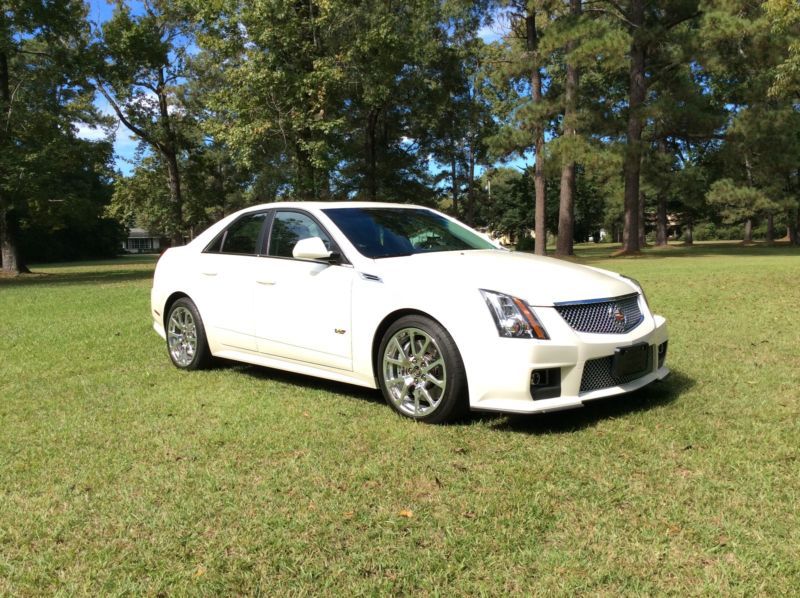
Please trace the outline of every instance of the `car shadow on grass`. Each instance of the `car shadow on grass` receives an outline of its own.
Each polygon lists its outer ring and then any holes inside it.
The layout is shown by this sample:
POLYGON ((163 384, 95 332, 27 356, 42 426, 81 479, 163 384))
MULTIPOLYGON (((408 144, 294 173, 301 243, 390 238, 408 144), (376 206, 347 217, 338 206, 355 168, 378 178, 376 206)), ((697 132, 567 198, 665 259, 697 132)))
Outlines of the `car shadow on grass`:
POLYGON ((623 417, 632 414, 666 406, 674 402, 695 385, 695 381, 681 372, 673 370, 667 378, 625 395, 587 402, 582 408, 532 415, 505 415, 501 416, 485 414, 479 415, 492 429, 533 434, 555 434, 575 432, 596 425, 599 421, 623 417))
MULTIPOLYGON (((524 415, 472 412, 452 424, 458 426, 483 422, 493 429, 506 431, 539 434, 569 433, 593 426, 601 420, 616 418, 665 406, 677 400, 695 384, 693 379, 678 371, 673 371, 666 379, 625 395, 592 401, 580 408, 541 414, 524 415)), ((225 360, 216 360, 214 367, 233 370, 261 381, 267 380, 347 397, 376 404, 386 404, 381 391, 275 369, 225 360)))
POLYGON ((251 365, 223 359, 215 359, 214 368, 235 370, 237 372, 262 381, 267 380, 304 388, 310 391, 320 391, 337 395, 341 395, 374 403, 384 403, 384 398, 379 390, 349 384, 271 368, 262 366, 251 365))

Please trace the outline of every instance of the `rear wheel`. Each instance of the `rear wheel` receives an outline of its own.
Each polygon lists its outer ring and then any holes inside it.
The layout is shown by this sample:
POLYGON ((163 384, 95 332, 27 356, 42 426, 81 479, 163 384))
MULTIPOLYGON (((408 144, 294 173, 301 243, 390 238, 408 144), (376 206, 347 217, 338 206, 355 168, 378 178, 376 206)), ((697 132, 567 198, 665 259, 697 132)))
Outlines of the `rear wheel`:
POLYGON ((391 325, 384 335, 379 348, 379 384, 386 400, 393 409, 404 416, 429 423, 444 423, 462 415, 467 411, 466 380, 464 368, 460 355, 453 339, 441 325, 428 317, 412 315, 401 318, 391 325))
POLYGON ((203 369, 210 365, 211 357, 201 317, 194 303, 189 299, 185 297, 179 299, 172 304, 168 313, 166 334, 168 351, 173 364, 180 369, 192 370, 203 369))

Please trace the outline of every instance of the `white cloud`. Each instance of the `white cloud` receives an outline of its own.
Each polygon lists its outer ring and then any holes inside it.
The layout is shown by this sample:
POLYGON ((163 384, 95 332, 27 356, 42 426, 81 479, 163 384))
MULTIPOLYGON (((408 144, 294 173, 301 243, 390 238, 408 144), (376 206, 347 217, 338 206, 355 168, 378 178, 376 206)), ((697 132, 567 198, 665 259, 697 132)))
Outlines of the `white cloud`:
POLYGON ((481 27, 478 31, 477 35, 486 43, 492 43, 501 40, 503 36, 509 33, 510 29, 510 11, 507 9, 501 9, 494 12, 492 22, 481 27))
POLYGON ((90 126, 84 123, 73 123, 76 129, 76 133, 79 138, 94 141, 105 139, 108 135, 107 131, 101 128, 90 126))

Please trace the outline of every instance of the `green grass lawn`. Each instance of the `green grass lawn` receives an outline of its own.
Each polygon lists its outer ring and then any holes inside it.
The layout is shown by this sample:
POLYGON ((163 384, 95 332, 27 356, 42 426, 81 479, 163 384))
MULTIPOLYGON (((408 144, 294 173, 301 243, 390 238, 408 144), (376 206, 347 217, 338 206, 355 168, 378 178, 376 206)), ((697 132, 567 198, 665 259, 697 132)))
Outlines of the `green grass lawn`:
POLYGON ((476 416, 465 423, 444 427, 422 426, 395 416, 375 392, 249 366, 224 365, 207 372, 188 373, 175 370, 148 319, 152 258, 35 267, 33 275, 0 282, 0 595, 213 594, 314 595, 390 594, 641 594, 796 595, 800 586, 800 381, 800 252, 790 248, 716 244, 647 252, 644 258, 607 259, 610 245, 578 247, 579 261, 614 269, 641 280, 653 309, 669 318, 671 378, 638 392, 577 410, 533 417, 476 416))

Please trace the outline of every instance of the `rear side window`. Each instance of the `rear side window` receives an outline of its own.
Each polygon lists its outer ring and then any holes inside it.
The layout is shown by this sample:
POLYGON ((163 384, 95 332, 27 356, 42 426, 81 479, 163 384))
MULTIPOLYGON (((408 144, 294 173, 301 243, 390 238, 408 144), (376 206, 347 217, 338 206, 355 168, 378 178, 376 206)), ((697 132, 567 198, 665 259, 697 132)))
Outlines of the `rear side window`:
POLYGON ((259 249, 263 226, 267 216, 266 212, 261 212, 243 216, 230 225, 222 234, 218 236, 206 250, 205 252, 244 255, 256 255, 260 253, 259 249))
POLYGON ((268 254, 275 257, 293 257, 293 248, 298 241, 312 237, 317 237, 321 238, 326 247, 330 250, 331 246, 330 238, 314 220, 308 216, 299 212, 287 211, 278 211, 273 221, 268 254))

